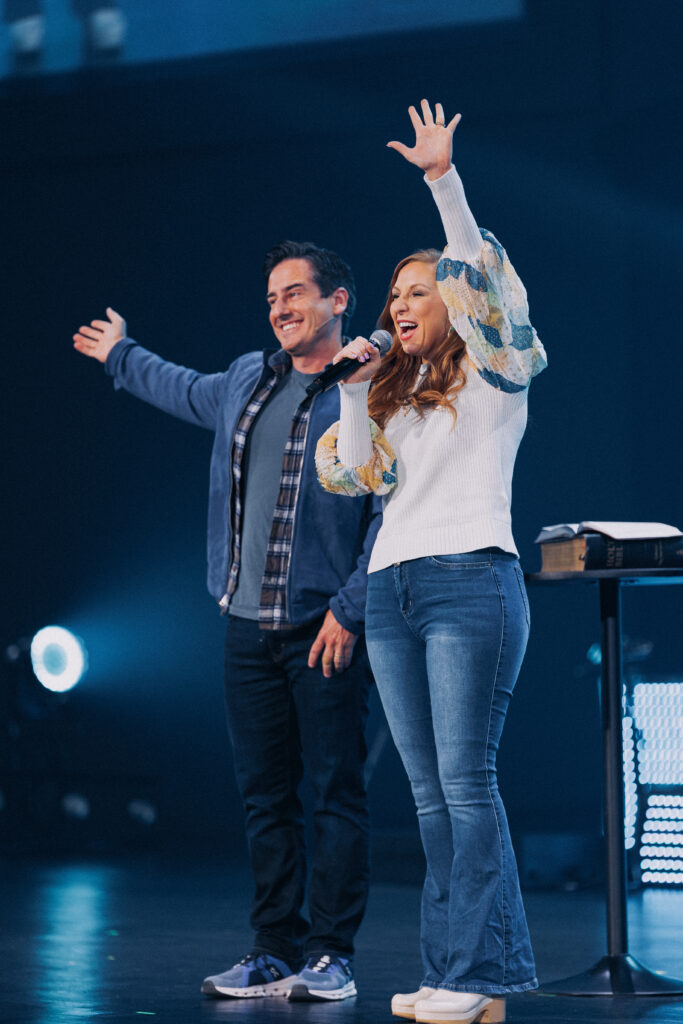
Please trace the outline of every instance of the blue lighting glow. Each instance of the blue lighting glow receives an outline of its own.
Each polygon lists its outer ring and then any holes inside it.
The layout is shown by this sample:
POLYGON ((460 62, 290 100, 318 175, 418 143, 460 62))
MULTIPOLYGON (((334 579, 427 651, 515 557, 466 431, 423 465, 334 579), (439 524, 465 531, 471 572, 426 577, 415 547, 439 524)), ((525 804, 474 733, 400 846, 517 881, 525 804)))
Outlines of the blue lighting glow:
POLYGON ((634 727, 632 718, 628 715, 624 715, 622 722, 623 738, 623 757, 625 812, 624 829, 625 847, 628 851, 636 845, 636 825, 638 809, 638 797, 636 780, 633 731, 634 727))
MULTIPOLYGON (((639 842, 639 852, 642 882, 646 885, 683 886, 683 682, 639 682, 633 688, 630 717, 625 716, 624 749, 625 787, 628 794, 633 759, 637 768, 637 781, 645 807, 639 842), (679 791, 663 793, 652 792, 655 786, 679 791), (635 752, 626 735, 632 732, 635 739, 635 752)), ((636 843, 629 844, 627 832, 627 849, 636 843)))
POLYGON ((643 871, 642 880, 644 884, 683 885, 683 873, 679 873, 664 871, 643 871))
POLYGON ((588 649, 586 655, 588 661, 594 665, 601 665, 602 661, 602 651, 600 643, 592 643, 588 649))
MULTIPOLYGON (((96 6, 130 13, 117 33, 122 33, 123 42, 118 59, 126 63, 181 59, 210 54, 296 45, 374 35, 378 33, 421 30, 521 20, 525 14, 524 0, 426 0, 419 4, 406 0, 376 0, 372 3, 359 3, 355 0, 291 0, 286 4, 279 0, 261 0, 258 6, 224 0, 198 0, 171 3, 167 0, 147 0, 143 3, 131 3, 127 0, 108 0, 96 6)), ((41 4, 35 3, 36 12, 45 7, 45 22, 40 21, 36 32, 45 34, 49 44, 44 47, 38 70, 61 71, 75 67, 81 59, 80 37, 82 30, 75 12, 85 4, 68 4, 62 0, 50 0, 41 4)), ((0 23, 0 75, 9 71, 9 61, 5 56, 12 33, 11 27, 0 23)))
POLYGON ((662 785, 683 785, 683 683, 640 683, 635 686, 633 697, 634 715, 641 737, 637 743, 638 753, 639 775, 641 784, 662 785))
POLYGON ((82 642, 73 634, 60 626, 48 626, 38 631, 32 639, 30 651, 33 670, 40 683, 50 691, 62 693, 72 689, 81 679, 87 668, 87 654, 82 642))

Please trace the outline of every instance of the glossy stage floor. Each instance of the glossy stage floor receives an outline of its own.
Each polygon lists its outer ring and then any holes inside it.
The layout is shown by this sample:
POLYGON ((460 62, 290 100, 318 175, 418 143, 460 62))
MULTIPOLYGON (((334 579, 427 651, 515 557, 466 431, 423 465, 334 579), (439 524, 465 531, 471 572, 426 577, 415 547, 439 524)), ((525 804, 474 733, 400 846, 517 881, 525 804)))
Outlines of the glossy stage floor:
MULTIPOLYGON (((125 861, 55 862, 0 860, 0 1020, 9 1024, 58 1024, 74 1021, 132 1022, 154 1017, 166 1024, 229 1021, 317 1024, 376 1024, 393 1020, 388 1009, 391 993, 412 988, 420 976, 417 956, 419 891, 416 886, 374 883, 366 919, 358 938, 356 973, 359 996, 336 1004, 290 1004, 283 999, 213 1000, 199 994, 202 976, 224 969, 248 949, 249 880, 243 865, 236 867, 189 857, 172 861, 140 856, 125 861)), ((526 902, 541 983, 588 969, 605 951, 604 900, 599 889, 572 892, 552 891, 526 893, 526 902)), ((541 992, 508 999, 508 1022, 566 1022, 641 1021, 683 1024, 683 998, 554 996, 541 992)), ((629 899, 630 948, 648 967, 683 977, 683 892, 649 890, 629 899)))

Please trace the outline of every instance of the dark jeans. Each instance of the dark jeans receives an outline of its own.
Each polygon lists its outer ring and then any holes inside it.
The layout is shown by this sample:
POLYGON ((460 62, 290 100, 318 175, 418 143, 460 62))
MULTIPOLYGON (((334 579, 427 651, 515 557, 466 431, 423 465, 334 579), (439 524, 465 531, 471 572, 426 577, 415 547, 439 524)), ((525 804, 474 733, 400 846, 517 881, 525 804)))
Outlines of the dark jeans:
POLYGON ((259 630, 258 623, 229 615, 225 651, 226 704, 237 781, 245 809, 247 838, 255 889, 251 920, 255 935, 254 948, 282 958, 294 966, 302 957, 324 952, 353 955, 353 939, 365 911, 369 877, 369 821, 363 775, 366 747, 364 734, 371 677, 363 638, 358 639, 349 669, 326 680, 319 667, 307 668, 308 652, 322 622, 318 621, 295 630, 273 632, 259 630), (306 857, 302 804, 298 794, 304 762, 314 789, 313 815, 315 838, 308 897, 310 924, 302 916, 306 882, 306 857))

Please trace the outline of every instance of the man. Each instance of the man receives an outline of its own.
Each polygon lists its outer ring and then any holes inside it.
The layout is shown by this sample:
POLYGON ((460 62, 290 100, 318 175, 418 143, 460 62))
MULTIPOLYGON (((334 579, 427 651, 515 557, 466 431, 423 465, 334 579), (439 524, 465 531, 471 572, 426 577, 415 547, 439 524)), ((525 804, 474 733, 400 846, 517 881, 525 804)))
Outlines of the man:
POLYGON ((336 387, 310 400, 304 390, 342 347, 342 326, 355 307, 355 287, 349 267, 335 254, 309 243, 285 242, 268 252, 264 266, 270 322, 280 349, 239 356, 224 373, 205 375, 165 362, 127 337, 125 321, 112 310, 74 335, 75 349, 104 363, 116 385, 172 414, 215 431, 211 468, 208 534, 208 587, 228 615, 225 655, 226 702, 237 780, 245 809, 248 847, 255 884, 251 921, 255 934, 252 950, 232 968, 204 980, 201 991, 212 996, 245 997, 289 994, 290 1000, 340 1000, 356 993, 352 970, 353 938, 364 913, 368 883, 368 817, 362 770, 366 752, 364 734, 371 678, 362 639, 367 563, 379 524, 380 508, 375 497, 346 502, 324 492, 317 481, 314 460, 316 441, 338 416, 339 401, 336 387), (308 898, 310 924, 302 917, 306 872, 302 806, 296 791, 302 776, 302 752, 314 787, 315 846, 308 898))

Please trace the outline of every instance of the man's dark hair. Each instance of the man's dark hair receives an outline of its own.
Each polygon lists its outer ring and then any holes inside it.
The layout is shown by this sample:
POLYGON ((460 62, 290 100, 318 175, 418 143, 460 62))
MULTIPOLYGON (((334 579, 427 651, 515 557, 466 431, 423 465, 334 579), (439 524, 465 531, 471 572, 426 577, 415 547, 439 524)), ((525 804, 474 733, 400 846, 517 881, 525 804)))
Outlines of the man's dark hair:
POLYGON ((355 283, 351 269, 335 252, 320 247, 310 242, 298 242, 287 240, 278 244, 268 251, 264 259, 263 274, 267 283, 273 269, 283 261, 293 259, 306 259, 313 267, 313 278, 323 297, 327 297, 335 290, 341 287, 347 290, 349 298, 343 317, 343 326, 346 328, 355 310, 356 304, 356 292, 355 283))

